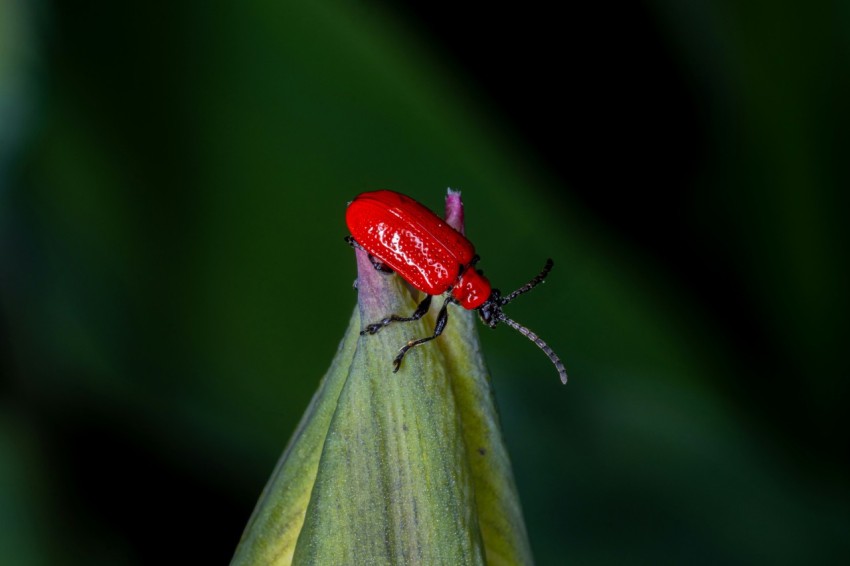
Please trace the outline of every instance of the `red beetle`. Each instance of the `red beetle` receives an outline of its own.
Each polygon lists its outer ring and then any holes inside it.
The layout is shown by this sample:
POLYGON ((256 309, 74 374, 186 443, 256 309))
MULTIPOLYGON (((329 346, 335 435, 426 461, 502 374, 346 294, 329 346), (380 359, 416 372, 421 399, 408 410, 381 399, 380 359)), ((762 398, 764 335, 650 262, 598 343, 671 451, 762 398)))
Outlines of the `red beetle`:
POLYGON ((474 267, 479 259, 471 242, 434 213, 410 197, 387 190, 359 194, 346 208, 346 221, 352 236, 346 239, 351 245, 360 247, 367 252, 376 268, 397 273, 411 285, 426 294, 411 316, 403 317, 393 314, 376 323, 367 325, 361 334, 374 334, 390 323, 418 320, 427 313, 434 295, 448 294, 438 315, 433 336, 410 341, 402 347, 394 360, 394 371, 397 371, 407 350, 438 337, 444 329, 448 318, 447 306, 456 303, 467 309, 477 309, 481 320, 492 329, 503 321, 537 344, 554 364, 563 383, 567 383, 567 375, 563 364, 550 347, 533 332, 505 316, 501 308, 520 295, 529 291, 544 280, 553 265, 552 259, 548 259, 542 271, 529 282, 509 295, 502 297, 498 289, 493 289, 481 271, 474 267))

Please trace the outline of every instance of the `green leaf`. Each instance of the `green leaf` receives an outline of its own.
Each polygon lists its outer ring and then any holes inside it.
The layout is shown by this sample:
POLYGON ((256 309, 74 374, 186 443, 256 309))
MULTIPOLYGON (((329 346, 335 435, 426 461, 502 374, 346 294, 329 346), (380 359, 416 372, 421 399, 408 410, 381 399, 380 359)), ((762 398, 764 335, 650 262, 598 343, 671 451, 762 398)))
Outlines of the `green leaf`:
POLYGON ((340 391, 348 376, 357 341, 360 325, 359 309, 355 309, 349 327, 333 361, 276 467, 245 530, 233 560, 232 564, 290 564, 304 519, 319 464, 322 448, 340 391))
POLYGON ((480 355, 473 313, 453 308, 446 332, 438 339, 410 351, 396 375, 391 363, 399 348, 411 338, 430 335, 434 318, 389 326, 376 335, 359 336, 361 320, 376 321, 391 313, 411 313, 417 303, 399 277, 376 272, 363 252, 358 252, 359 309, 355 311, 340 349, 259 502, 236 553, 232 564, 530 564, 532 560, 508 456, 501 437, 490 382, 480 355))

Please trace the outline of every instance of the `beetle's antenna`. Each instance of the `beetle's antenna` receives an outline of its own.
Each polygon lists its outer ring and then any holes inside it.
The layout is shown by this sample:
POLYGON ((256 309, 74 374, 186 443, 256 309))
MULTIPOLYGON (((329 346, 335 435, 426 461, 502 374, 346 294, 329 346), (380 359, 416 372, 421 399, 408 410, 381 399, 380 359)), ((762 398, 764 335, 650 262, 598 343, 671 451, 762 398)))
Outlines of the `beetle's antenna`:
POLYGON ((499 299, 499 305, 502 306, 510 302, 520 295, 529 291, 539 284, 543 282, 553 266, 553 260, 551 259, 547 259, 546 263, 540 273, 527 283, 518 289, 503 298, 499 299))
MULTIPOLYGON (((525 336, 536 344, 549 358, 555 366, 559 374, 561 380, 563 384, 567 384, 567 374, 564 365, 560 359, 548 345, 532 331, 516 322, 502 315, 500 321, 507 324, 525 336)), ((551 259, 546 265, 551 268, 551 259)), ((545 269, 544 273, 549 269, 545 269)))

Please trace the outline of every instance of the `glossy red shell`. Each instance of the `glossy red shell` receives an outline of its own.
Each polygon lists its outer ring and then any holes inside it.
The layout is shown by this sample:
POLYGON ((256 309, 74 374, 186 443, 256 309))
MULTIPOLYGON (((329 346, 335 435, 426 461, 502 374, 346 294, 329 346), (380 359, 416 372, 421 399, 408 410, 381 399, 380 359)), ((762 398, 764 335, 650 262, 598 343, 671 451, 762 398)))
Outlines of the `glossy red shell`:
POLYGON ((460 282, 466 282, 453 289, 453 294, 466 309, 476 308, 489 297, 490 287, 486 279, 472 269, 467 270, 459 282, 458 277, 475 256, 475 250, 470 241, 427 208, 409 197, 392 191, 383 190, 359 194, 348 206, 346 213, 346 222, 351 234, 359 245, 402 277, 415 288, 430 295, 440 295, 460 282))

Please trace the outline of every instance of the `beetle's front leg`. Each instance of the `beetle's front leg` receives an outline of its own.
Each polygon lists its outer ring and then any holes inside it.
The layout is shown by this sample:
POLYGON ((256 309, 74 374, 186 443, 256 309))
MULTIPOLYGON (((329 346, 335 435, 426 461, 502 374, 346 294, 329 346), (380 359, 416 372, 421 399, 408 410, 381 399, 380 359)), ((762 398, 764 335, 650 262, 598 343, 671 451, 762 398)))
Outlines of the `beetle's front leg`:
POLYGON ((360 333, 361 335, 374 334, 381 330, 384 327, 393 322, 406 322, 418 320, 424 316, 429 309, 433 295, 426 295, 424 299, 419 303, 413 314, 409 317, 401 317, 397 315, 391 315, 376 323, 367 325, 360 333))
POLYGON ((448 297, 443 304, 438 314, 434 332, 431 336, 419 339, 411 340, 404 346, 399 351, 393 362, 393 372, 396 373, 399 369, 402 361, 406 353, 412 348, 434 339, 441 335, 448 321, 448 304, 455 302, 451 297, 448 297))

